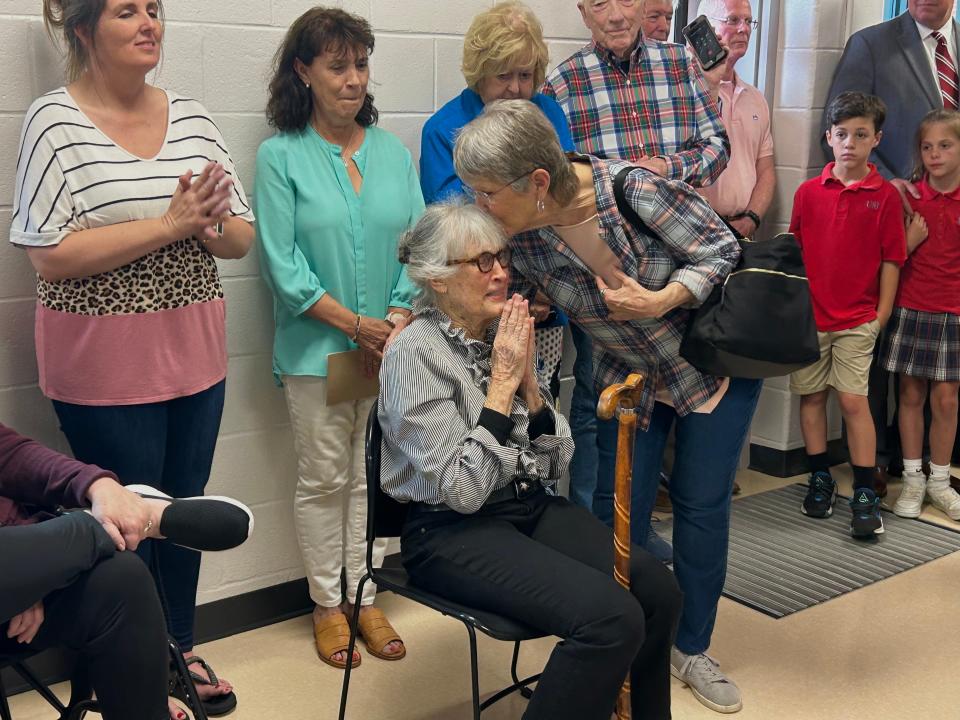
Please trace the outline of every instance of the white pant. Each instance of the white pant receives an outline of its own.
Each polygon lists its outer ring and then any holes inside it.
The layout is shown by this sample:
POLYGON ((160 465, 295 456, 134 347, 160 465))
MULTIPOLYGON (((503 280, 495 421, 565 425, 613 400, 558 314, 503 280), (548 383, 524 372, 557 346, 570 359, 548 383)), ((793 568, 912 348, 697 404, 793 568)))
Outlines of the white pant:
MULTIPOLYGON (((326 378, 313 376, 284 376, 283 381, 298 459, 298 483, 294 503, 295 524, 312 600, 321 607, 332 607, 342 603, 341 574, 345 570, 347 600, 354 601, 358 582, 365 571, 367 499, 365 472, 365 425, 374 399, 345 402, 328 407, 326 403, 326 378)), ((381 566, 386 546, 386 539, 375 542, 373 558, 375 566, 381 566)), ((364 588, 362 605, 373 603, 376 589, 371 581, 364 588)))

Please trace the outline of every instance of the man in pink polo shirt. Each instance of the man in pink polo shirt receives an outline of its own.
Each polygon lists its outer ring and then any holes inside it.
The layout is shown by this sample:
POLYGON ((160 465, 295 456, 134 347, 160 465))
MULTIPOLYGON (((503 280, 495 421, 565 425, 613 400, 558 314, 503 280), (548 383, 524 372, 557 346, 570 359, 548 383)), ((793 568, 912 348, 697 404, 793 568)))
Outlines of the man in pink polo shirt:
POLYGON ((772 202, 776 181, 769 111, 766 101, 757 88, 744 82, 736 73, 734 66, 746 53, 755 22, 749 0, 703 0, 699 10, 710 19, 721 41, 729 49, 722 71, 705 74, 711 95, 721 108, 721 118, 731 142, 731 157, 726 168, 713 185, 698 189, 717 213, 742 237, 753 237, 765 213, 772 202))

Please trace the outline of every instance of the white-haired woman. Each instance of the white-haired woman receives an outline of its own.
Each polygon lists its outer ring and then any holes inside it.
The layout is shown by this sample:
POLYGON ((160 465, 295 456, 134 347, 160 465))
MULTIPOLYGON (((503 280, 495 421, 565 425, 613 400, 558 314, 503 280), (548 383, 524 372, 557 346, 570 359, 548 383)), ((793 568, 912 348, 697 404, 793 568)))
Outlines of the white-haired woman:
POLYGON ((623 678, 630 672, 633 694, 633 718, 670 718, 669 652, 681 598, 672 575, 648 553, 634 546, 631 558, 631 588, 628 592, 613 579, 612 531, 584 509, 555 494, 555 486, 574 452, 568 424, 552 407, 549 392, 535 372, 533 330, 526 299, 508 292, 510 251, 496 223, 473 205, 432 205, 401 243, 401 258, 421 292, 415 318, 384 354, 379 411, 384 440, 381 483, 387 494, 411 505, 400 543, 404 565, 417 584, 460 603, 506 615, 563 639, 555 648, 524 716, 528 720, 609 720, 623 678))
MULTIPOLYGON (((550 124, 529 103, 502 101, 492 104, 459 134, 453 155, 458 175, 473 188, 477 201, 510 235, 514 270, 537 285, 594 339, 594 375, 599 386, 623 381, 629 372, 643 372, 646 380, 634 450, 632 540, 642 546, 646 540, 667 433, 676 424, 676 459, 669 489, 674 508, 674 566, 685 598, 672 661, 678 674, 715 692, 716 704, 732 712, 740 707, 739 692, 707 655, 725 575, 732 484, 761 386, 760 381, 706 376, 680 357, 679 344, 690 321, 690 309, 700 304, 734 267, 740 251, 732 233, 693 188, 626 163, 564 153, 550 124), (612 182, 622 173, 624 199, 647 226, 638 228, 619 213, 612 182)), ((608 523, 612 522, 613 468, 617 434, 616 421, 597 422, 601 463, 593 510, 608 523)))

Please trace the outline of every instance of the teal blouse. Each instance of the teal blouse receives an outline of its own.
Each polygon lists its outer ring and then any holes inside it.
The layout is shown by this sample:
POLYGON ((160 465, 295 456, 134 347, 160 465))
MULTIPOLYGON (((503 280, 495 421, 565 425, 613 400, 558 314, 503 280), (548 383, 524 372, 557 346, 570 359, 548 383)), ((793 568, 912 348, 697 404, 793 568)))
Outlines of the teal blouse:
POLYGON ((281 375, 327 376, 327 354, 356 348, 349 337, 330 326, 303 314, 326 293, 348 308, 363 315, 383 319, 389 306, 410 308, 415 290, 397 258, 397 245, 400 235, 414 224, 425 207, 410 153, 393 134, 375 127, 367 127, 364 140, 354 158, 363 180, 359 196, 354 190, 340 155, 342 148, 325 141, 309 124, 303 131, 280 133, 261 143, 257 155, 254 194, 257 236, 263 274, 274 295, 275 328, 273 370, 278 382, 281 375))

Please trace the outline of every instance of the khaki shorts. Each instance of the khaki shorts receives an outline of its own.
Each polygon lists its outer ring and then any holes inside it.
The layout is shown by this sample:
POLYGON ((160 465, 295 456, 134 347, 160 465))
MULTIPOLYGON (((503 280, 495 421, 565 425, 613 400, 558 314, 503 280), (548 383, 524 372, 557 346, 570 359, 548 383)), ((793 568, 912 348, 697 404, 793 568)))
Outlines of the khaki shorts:
POLYGON ((839 391, 862 396, 868 395, 869 375, 874 348, 881 328, 877 319, 852 328, 833 332, 817 332, 821 357, 817 362, 790 375, 790 391, 798 395, 808 395, 820 392, 831 386, 839 391))

